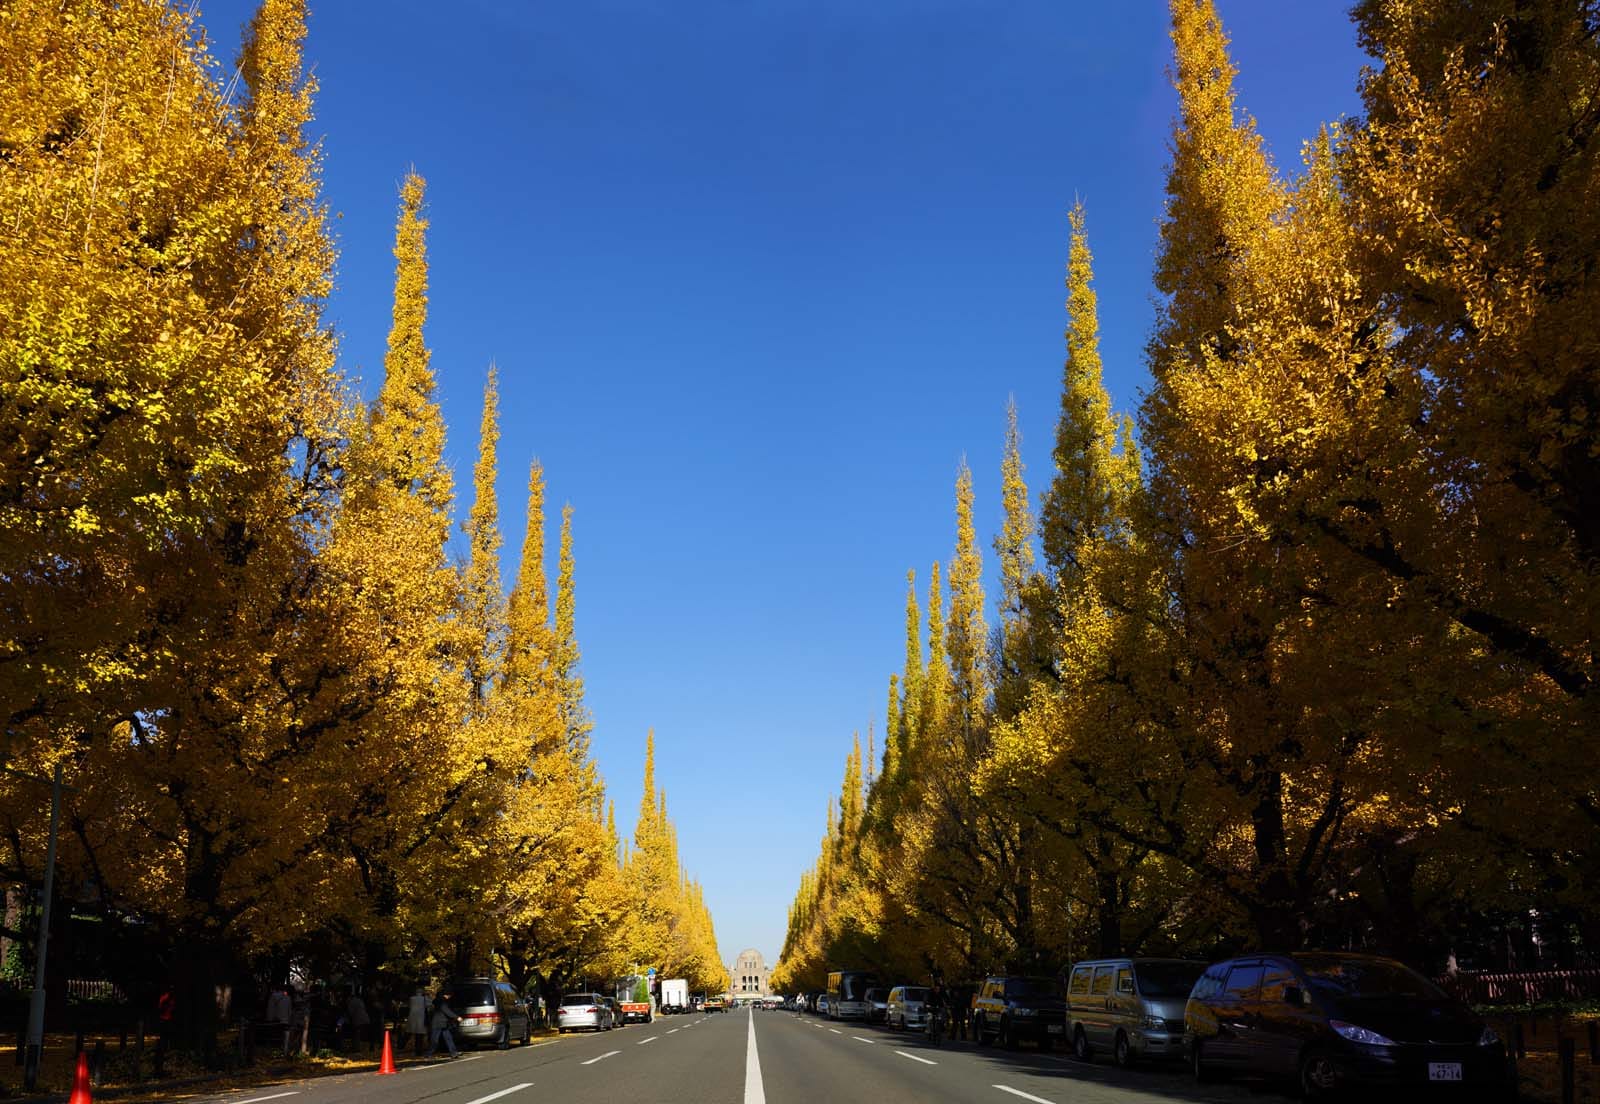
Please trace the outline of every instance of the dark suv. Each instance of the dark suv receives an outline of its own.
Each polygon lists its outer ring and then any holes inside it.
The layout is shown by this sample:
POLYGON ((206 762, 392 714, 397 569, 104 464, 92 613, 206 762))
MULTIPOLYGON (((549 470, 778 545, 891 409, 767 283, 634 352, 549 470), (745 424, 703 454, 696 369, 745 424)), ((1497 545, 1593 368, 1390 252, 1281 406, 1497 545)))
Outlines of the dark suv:
POLYGON ((1232 1071, 1296 1080, 1307 1098, 1323 1098, 1354 1086, 1399 1088, 1409 1101, 1433 1088, 1454 1098, 1500 1099, 1509 1091, 1507 1056, 1499 1038, 1483 1021, 1420 975, 1396 961, 1374 956, 1341 953, 1251 954, 1210 966, 1195 985, 1185 1008, 1185 1049, 1197 1080, 1232 1071))
POLYGON ((1021 1039, 1031 1039, 1046 1049, 1053 1042, 1065 1040, 1066 1006, 1060 981, 1052 978, 1019 976, 987 977, 973 999, 974 1037, 981 1046, 993 1037, 1013 1049, 1021 1039))

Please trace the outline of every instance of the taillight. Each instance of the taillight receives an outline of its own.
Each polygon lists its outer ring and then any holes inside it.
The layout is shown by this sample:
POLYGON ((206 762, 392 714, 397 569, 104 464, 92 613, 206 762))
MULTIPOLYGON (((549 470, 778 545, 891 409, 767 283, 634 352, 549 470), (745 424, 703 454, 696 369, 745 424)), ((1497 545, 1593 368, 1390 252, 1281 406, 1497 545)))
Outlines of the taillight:
POLYGON ((588 1007, 587 1012, 591 1014, 596 1014, 600 1012, 600 1009, 597 1007, 588 1007))
POLYGON ((501 1014, 497 1013, 482 1014, 478 1018, 481 1023, 498 1023, 501 1019, 501 1014))

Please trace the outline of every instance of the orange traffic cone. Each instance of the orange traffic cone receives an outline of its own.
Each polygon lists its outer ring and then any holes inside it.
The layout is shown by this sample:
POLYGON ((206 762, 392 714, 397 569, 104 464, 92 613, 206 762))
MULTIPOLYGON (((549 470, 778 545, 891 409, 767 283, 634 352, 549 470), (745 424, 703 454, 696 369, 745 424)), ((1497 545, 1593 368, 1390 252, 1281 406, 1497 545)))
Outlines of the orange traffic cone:
POLYGON ((72 1092, 68 1104, 91 1104, 91 1089, 87 1053, 80 1051, 77 1058, 77 1064, 72 1092))
MULTIPOLYGON (((383 1038, 383 1045, 380 1065, 377 1074, 395 1074, 397 1071, 394 1060, 391 1039, 392 1032, 385 1030, 383 1038)), ((82 1104, 89 1104, 86 1097, 82 1104)), ((68 1104, 79 1104, 76 1100, 68 1104)))

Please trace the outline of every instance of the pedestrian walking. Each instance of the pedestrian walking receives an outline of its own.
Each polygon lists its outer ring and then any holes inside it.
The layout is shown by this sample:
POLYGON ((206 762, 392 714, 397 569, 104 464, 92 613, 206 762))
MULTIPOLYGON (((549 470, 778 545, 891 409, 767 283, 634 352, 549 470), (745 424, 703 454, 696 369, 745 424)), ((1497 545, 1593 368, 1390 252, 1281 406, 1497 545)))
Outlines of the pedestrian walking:
POLYGON ((459 1019, 458 1015, 450 1006, 451 993, 441 992, 433 1003, 430 1043, 424 1058, 428 1059, 433 1057, 442 1038, 452 1059, 460 1056, 453 1035, 453 1026, 459 1019))
POLYGON ((422 984, 418 983, 414 992, 409 999, 407 1013, 407 1032, 410 1037, 413 1053, 419 1056, 423 1053, 428 1029, 428 999, 422 984))
POLYGON ((371 1018, 364 999, 352 988, 346 1002, 346 1016, 348 1021, 351 1041, 365 1047, 370 1046, 371 1034, 370 1030, 371 1018))
POLYGON ((175 1029, 176 997, 170 986, 159 995, 157 1003, 157 1019, 158 1037, 153 1059, 154 1073, 157 1078, 165 1076, 165 1060, 171 1048, 175 1029))

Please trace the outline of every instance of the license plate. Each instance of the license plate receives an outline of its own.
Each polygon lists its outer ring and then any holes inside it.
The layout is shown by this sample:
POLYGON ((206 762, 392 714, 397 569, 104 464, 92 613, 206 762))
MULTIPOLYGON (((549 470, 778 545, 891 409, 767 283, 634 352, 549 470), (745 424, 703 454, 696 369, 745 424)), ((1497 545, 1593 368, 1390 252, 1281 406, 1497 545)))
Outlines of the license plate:
POLYGON ((1463 1081, 1462 1064, 1458 1062, 1430 1062, 1428 1068, 1430 1081, 1463 1081))
POLYGON ((1047 1034, 1060 1034, 1064 1033, 1064 1025, 1055 1024, 1047 1025, 1047 1034))

